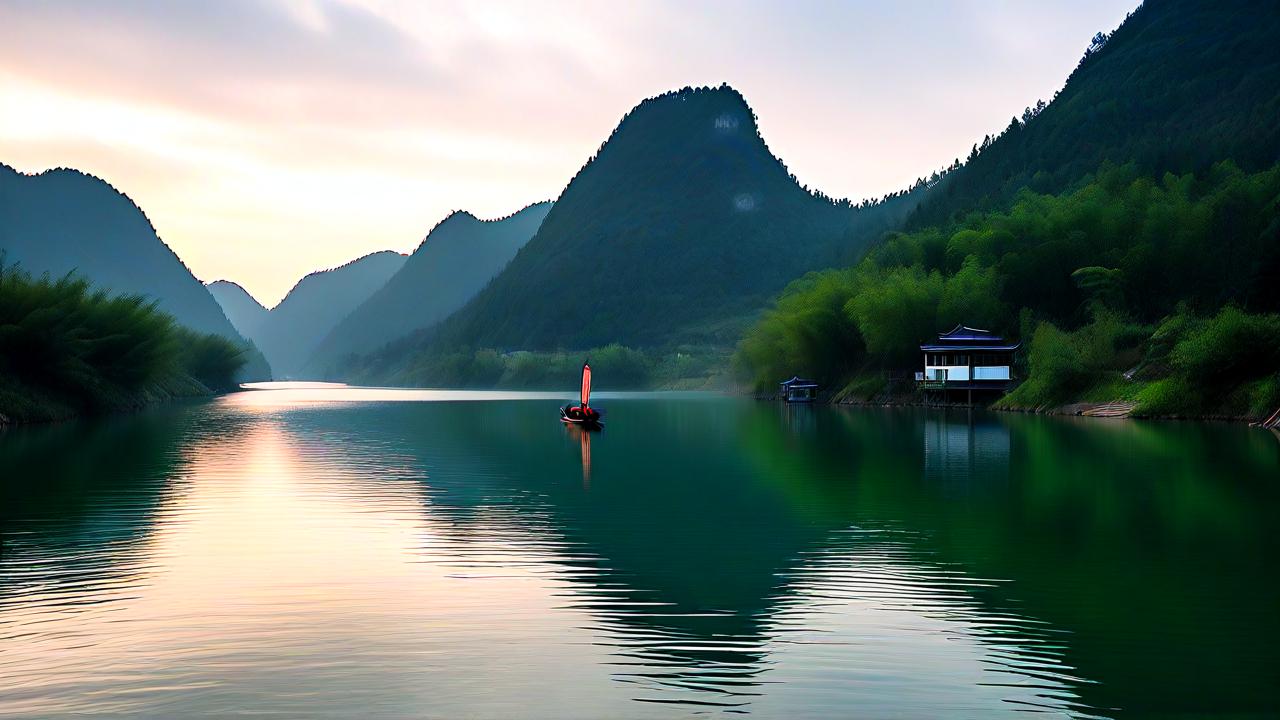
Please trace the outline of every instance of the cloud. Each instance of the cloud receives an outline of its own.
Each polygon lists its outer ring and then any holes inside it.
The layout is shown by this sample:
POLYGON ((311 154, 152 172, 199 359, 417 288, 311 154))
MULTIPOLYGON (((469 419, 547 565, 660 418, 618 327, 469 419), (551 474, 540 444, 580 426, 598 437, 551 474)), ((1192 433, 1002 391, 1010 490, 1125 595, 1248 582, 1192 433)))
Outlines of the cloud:
POLYGON ((630 108, 645 97, 687 85, 735 84, 753 105, 768 144, 809 186, 856 199, 892 191, 964 154, 974 141, 1003 127, 1011 115, 1058 88, 1095 31, 1113 28, 1137 0, 1087 0, 1057 3, 803 2, 653 0, 649 3, 355 0, 113 0, 0 0, 0 159, 30 171, 58 165, 79 167, 107 178, 143 205, 165 239, 200 276, 235 278, 270 305, 306 272, 381 248, 412 249, 426 230, 453 208, 493 217, 557 193, 630 108))

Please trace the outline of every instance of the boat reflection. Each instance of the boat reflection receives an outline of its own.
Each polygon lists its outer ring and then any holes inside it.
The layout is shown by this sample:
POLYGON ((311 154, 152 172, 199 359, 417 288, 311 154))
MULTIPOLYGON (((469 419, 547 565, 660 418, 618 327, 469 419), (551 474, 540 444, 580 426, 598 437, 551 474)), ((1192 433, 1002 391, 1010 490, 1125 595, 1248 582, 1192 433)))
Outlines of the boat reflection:
POLYGON ((87 712, 162 716, 178 699, 210 716, 251 706, 264 712, 333 711, 393 716, 562 716, 566 701, 583 717, 746 712, 768 717, 828 717, 843 714, 995 717, 1035 709, 1070 715, 1108 715, 1134 696, 1157 710, 1192 701, 1185 692, 1160 687, 1172 676, 1232 707, 1267 707, 1266 670, 1276 662, 1275 583, 1267 580, 1278 537, 1259 508, 1274 507, 1275 443, 1264 436, 1171 427, 809 407, 781 416, 773 404, 628 400, 610 404, 621 431, 596 438, 546 422, 545 401, 342 403, 328 390, 323 403, 230 399, 92 436, 0 445, 0 469, 35 478, 46 465, 64 479, 54 492, 8 484, 0 553, 0 680, 38 679, 0 684, 0 704, 33 716, 87 712), (1215 663, 1241 659, 1220 671, 1166 650, 1173 631, 1215 663), (1186 589, 1184 569, 1214 581, 1186 589), (1247 647, 1219 639, 1247 637, 1246 626, 1261 640, 1247 647), (1204 608, 1229 606, 1233 614, 1206 618, 1204 608), (1181 547, 1177 568, 1157 561, 1181 547))
POLYGON ((581 462, 582 478, 582 485, 584 490, 589 490, 591 482, 591 466, 592 460, 591 447, 593 431, 584 428, 578 425, 565 424, 565 434, 579 445, 581 462))

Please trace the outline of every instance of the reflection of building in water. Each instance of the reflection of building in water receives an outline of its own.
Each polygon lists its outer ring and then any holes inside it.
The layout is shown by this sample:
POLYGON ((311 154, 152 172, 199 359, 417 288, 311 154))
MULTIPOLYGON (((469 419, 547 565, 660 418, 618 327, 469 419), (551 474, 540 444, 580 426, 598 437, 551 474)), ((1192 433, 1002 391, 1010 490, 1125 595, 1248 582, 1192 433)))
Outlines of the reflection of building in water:
POLYGON ((926 419, 924 429, 925 478, 953 481, 974 479, 978 480, 1005 479, 1008 475, 1010 444, 1009 429, 999 421, 973 418, 967 414, 963 417, 940 415, 926 419))
POLYGON ((814 431, 816 424, 816 408, 810 404, 799 404, 783 403, 779 405, 781 415, 782 425, 790 434, 806 434, 814 431))

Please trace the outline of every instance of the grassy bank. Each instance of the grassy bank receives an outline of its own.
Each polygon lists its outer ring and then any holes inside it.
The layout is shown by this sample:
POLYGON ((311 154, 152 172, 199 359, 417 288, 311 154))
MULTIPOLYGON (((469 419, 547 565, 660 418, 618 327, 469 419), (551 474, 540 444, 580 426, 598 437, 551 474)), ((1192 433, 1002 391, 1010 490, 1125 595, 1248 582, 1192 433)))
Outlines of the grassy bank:
POLYGON ((200 395, 235 387, 234 376, 245 360, 246 350, 219 336, 196 333, 176 324, 173 317, 157 309, 155 303, 137 295, 112 295, 75 276, 35 278, 15 267, 0 265, 0 423, 43 422, 87 414, 133 409, 165 399, 200 395))
POLYGON ((1199 316, 1183 310, 1151 326, 1127 322, 1112 313, 1101 313, 1090 323, 1068 333, 1049 323, 1041 323, 1034 332, 1027 354, 1027 380, 995 404, 998 409, 1048 411, 1075 403, 1114 403, 1131 405, 1134 416, 1262 419, 1280 405, 1280 314, 1249 314, 1231 305, 1211 316, 1199 316))

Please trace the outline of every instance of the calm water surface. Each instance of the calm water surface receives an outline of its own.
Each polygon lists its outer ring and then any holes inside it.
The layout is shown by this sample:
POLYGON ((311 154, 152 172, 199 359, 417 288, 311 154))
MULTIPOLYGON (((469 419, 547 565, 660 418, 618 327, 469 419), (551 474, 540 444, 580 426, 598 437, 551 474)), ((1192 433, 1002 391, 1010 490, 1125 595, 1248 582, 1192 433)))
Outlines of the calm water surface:
POLYGON ((607 430, 585 436, 556 422, 558 395, 310 388, 251 391, 130 416, 0 434, 0 717, 53 717, 90 713, 135 717, 523 717, 1000 718, 1035 712, 1067 717, 1273 717, 1280 713, 1280 439, 1243 427, 1061 419, 959 412, 792 407, 699 395, 604 396, 607 430))

